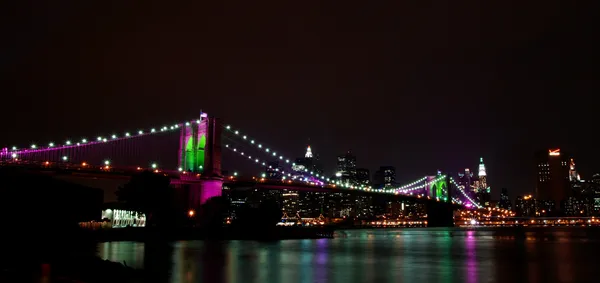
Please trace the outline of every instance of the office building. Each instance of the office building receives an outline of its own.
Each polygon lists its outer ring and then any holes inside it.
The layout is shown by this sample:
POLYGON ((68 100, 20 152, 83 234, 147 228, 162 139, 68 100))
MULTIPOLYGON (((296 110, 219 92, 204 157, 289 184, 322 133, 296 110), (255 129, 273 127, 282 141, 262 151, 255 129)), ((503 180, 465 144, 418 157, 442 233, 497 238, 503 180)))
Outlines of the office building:
POLYGON ((531 217, 536 216, 537 209, 536 202, 532 195, 526 195, 524 196, 518 196, 515 201, 515 211, 517 216, 526 217, 531 217))
POLYGON ((486 207, 490 206, 491 194, 491 189, 487 181, 487 175, 486 168, 483 162, 483 158, 480 158, 480 161, 478 173, 478 187, 476 191, 476 198, 480 204, 486 207))
POLYGON ((294 172, 294 178, 300 178, 309 177, 313 174, 310 173, 322 175, 322 170, 320 166, 319 161, 318 155, 314 155, 310 146, 308 146, 305 153, 304 157, 297 158, 293 164, 292 169, 294 172))
POLYGON ((352 153, 350 149, 343 155, 339 155, 337 158, 337 165, 336 178, 340 181, 344 183, 356 183, 356 157, 352 153))
POLYGON ((474 193, 476 191, 473 185, 474 180, 473 175, 469 168, 465 168, 464 173, 458 173, 458 185, 462 187, 465 191, 474 193))
POLYGON ((536 198, 541 201, 551 201, 555 206, 566 200, 571 195, 570 180, 570 174, 569 169, 570 161, 567 155, 559 149, 553 149, 536 153, 535 157, 538 174, 537 175, 536 198))
POLYGON ((381 166, 375 173, 373 180, 374 185, 377 187, 391 187, 395 185, 396 185, 396 172, 395 167, 391 166, 381 166))
POLYGON ((364 168, 357 168, 356 170, 355 179, 357 180, 355 180, 358 185, 365 185, 365 186, 370 184, 370 172, 368 169, 364 168))
POLYGON ((503 209, 511 210, 512 208, 511 202, 508 194, 508 190, 506 188, 502 188, 500 196, 499 207, 503 209))

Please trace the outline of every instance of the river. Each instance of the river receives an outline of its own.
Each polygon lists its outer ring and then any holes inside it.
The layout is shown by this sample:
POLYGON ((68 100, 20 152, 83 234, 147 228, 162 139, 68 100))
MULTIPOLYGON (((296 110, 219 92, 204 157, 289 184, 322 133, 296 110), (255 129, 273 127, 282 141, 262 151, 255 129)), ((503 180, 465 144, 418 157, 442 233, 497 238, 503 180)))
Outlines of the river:
POLYGON ((271 283, 275 282, 296 283, 330 282, 335 283, 376 282, 459 282, 464 283, 487 282, 598 282, 600 267, 597 262, 600 251, 600 239, 572 235, 568 230, 546 230, 542 233, 528 233, 524 236, 515 236, 505 233, 501 236, 494 230, 424 229, 394 229, 348 230, 336 232, 335 239, 301 240, 289 240, 267 243, 244 241, 211 242, 195 241, 184 241, 167 244, 148 244, 132 242, 111 242, 98 244, 98 255, 103 258, 147 270, 157 282, 218 282, 271 283))

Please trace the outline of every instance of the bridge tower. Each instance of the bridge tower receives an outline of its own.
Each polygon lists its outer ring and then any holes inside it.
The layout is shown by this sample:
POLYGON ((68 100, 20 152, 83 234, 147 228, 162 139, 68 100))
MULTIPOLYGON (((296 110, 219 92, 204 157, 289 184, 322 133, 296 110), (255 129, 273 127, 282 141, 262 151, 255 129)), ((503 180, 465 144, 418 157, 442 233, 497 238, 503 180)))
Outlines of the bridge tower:
POLYGON ((199 122, 187 124, 181 127, 179 158, 179 167, 183 171, 201 174, 200 182, 190 182, 189 199, 191 207, 197 207, 205 202, 212 197, 221 196, 222 192, 223 179, 221 171, 221 127, 220 122, 217 118, 209 117, 204 113, 202 113, 199 122))
MULTIPOLYGON (((454 206, 452 203, 452 196, 451 189, 450 176, 448 175, 439 183, 444 183, 447 189, 447 200, 438 202, 436 201, 429 201, 426 206, 427 210, 428 220, 428 227, 454 227, 454 206)), ((437 184, 437 186, 441 186, 441 184, 437 184)))

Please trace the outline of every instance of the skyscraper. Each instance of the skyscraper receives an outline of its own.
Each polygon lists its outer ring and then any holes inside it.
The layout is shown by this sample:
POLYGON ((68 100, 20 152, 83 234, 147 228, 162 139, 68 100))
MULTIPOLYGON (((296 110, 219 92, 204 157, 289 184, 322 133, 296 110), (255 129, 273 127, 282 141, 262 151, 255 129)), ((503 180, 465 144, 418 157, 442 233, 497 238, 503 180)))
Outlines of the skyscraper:
POLYGON ((336 177, 341 181, 345 183, 354 183, 356 180, 356 157, 352 153, 350 149, 343 155, 339 155, 337 158, 337 168, 336 177))
POLYGON ((577 182, 581 180, 580 176, 577 172, 575 168, 575 163, 572 157, 569 162, 569 181, 572 182, 577 182))
POLYGON ((313 158, 312 151, 310 145, 307 148, 307 150, 305 154, 305 158, 313 158))
POLYGON ((479 192, 489 190, 489 188, 487 182, 487 174, 485 166, 483 162, 483 158, 481 156, 480 161, 478 173, 479 183, 479 192))
POLYGON ((381 166, 379 170, 375 172, 375 173, 373 181, 375 186, 378 187, 388 187, 393 186, 397 183, 395 181, 396 176, 396 172, 395 167, 391 166, 381 166))
POLYGON ((472 187, 473 185, 473 174, 470 170, 469 168, 465 168, 465 169, 464 173, 458 173, 459 178, 458 179, 458 184, 465 190, 469 192, 475 192, 476 190, 472 187))
POLYGON ((489 206, 491 197, 491 189, 487 181, 487 175, 486 168, 483 162, 483 158, 481 156, 480 161, 478 173, 479 182, 478 183, 478 187, 476 197, 480 204, 484 205, 485 206, 489 206))
POLYGON ((370 183, 370 173, 368 169, 364 168, 357 168, 356 171, 356 182, 360 185, 369 185, 370 183))
POLYGON ((555 206, 566 200, 570 193, 570 185, 569 160, 568 155, 558 149, 551 149, 547 151, 537 152, 535 156, 538 174, 537 178, 536 195, 537 199, 541 201, 552 201, 555 206))
POLYGON ((304 157, 297 158, 294 163, 292 167, 295 177, 305 176, 309 176, 311 172, 315 174, 322 174, 321 166, 320 168, 319 164, 319 160, 318 155, 313 155, 310 145, 308 145, 304 157))
POLYGON ((511 202, 508 194, 508 190, 506 188, 502 188, 501 191, 500 198, 499 207, 503 209, 511 210, 512 208, 511 202))

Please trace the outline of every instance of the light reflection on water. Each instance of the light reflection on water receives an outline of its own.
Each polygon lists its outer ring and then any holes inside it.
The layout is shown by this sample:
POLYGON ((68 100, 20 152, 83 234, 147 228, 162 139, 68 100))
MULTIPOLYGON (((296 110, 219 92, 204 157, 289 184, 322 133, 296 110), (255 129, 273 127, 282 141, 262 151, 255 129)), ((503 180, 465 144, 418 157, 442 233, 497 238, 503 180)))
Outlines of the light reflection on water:
POLYGON ((570 238, 569 233, 551 231, 547 233, 521 236, 494 236, 494 231, 467 231, 423 229, 393 230, 348 230, 337 233, 335 239, 304 240, 290 240, 268 243, 241 241, 216 242, 184 241, 167 244, 149 244, 130 242, 100 243, 97 252, 102 258, 125 263, 129 266, 146 269, 155 282, 279 282, 294 283, 317 282, 347 283, 362 282, 465 282, 469 283, 484 282, 596 282, 596 258, 600 251, 600 242, 593 239, 576 237, 570 238))

